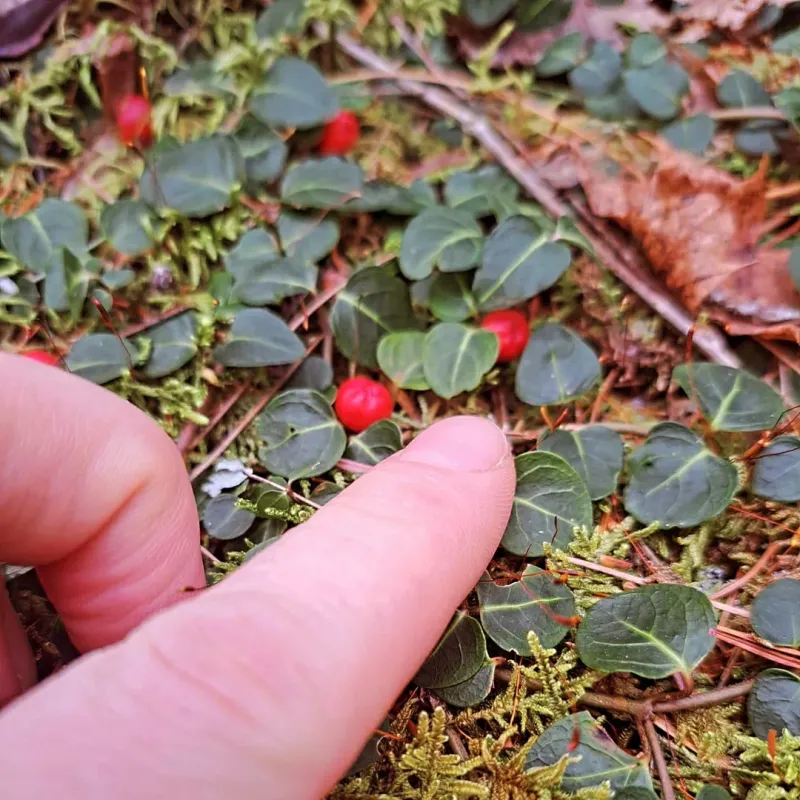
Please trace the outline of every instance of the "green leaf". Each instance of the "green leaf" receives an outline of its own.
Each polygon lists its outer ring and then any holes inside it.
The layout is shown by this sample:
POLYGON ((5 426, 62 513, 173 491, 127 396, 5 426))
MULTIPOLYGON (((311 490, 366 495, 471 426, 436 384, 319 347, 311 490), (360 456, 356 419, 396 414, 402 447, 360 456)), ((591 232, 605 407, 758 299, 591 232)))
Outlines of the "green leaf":
MULTIPOLYGON (((65 360, 68 370, 72 373, 98 384, 102 385, 120 377, 124 371, 129 370, 129 362, 122 345, 114 334, 87 334, 76 342, 65 360)), ((135 362, 137 354, 132 345, 126 342, 126 348, 135 362)))
POLYGON ((712 631, 716 624, 713 608, 705 594, 691 587, 671 584, 646 585, 596 602, 588 611, 578 629, 576 640, 579 655, 585 666, 605 672, 631 672, 642 677, 656 679, 679 673, 689 675, 713 648, 715 641, 712 631))
POLYGON ((425 339, 425 334, 418 331, 400 331, 387 334, 381 338, 377 350, 377 360, 381 370, 399 388, 409 389, 419 391, 425 391, 430 388, 424 374, 423 365, 423 347, 425 339))
POLYGON ((516 6, 516 15, 519 25, 519 29, 531 32, 553 27, 563 22, 569 17, 572 10, 573 0, 519 0, 516 6))
POLYGON ((488 164, 469 171, 455 173, 447 181, 444 188, 444 196, 448 206, 468 212, 475 217, 481 217, 494 212, 497 202, 516 203, 519 196, 519 184, 497 165, 488 164))
POLYGON ((367 267, 353 274, 346 286, 338 295, 331 314, 331 324, 338 348, 344 356, 366 366, 374 368, 378 366, 376 351, 379 341, 384 334, 395 331, 413 329, 417 327, 411 307, 408 284, 382 267, 367 267))
POLYGON ((485 28, 490 27, 500 21, 516 4, 517 0, 461 0, 461 12, 476 28, 485 28))
POLYGON ((140 180, 140 196, 152 207, 167 207, 186 217, 206 217, 229 207, 244 175, 244 169, 241 155, 233 139, 220 135, 205 137, 162 152, 155 156, 140 180))
POLYGON ((776 134, 781 132, 782 125, 773 120, 753 120, 742 125, 736 133, 734 138, 735 146, 743 152, 752 155, 777 155, 780 151, 780 146, 776 138, 776 134))
POLYGON ((337 96, 318 69, 312 64, 299 58, 288 56, 277 60, 254 90, 250 98, 249 111, 263 123, 274 128, 286 128, 307 129, 316 127, 333 118, 339 110, 337 96))
POLYGON ((400 428, 392 421, 384 419, 375 423, 360 434, 351 437, 345 454, 346 458, 365 464, 373 466, 402 449, 402 440, 400 428))
POLYGON ((256 517, 249 511, 237 508, 236 504, 238 497, 232 494, 221 494, 211 500, 205 508, 203 516, 203 524, 209 536, 214 539, 225 541, 232 540, 244 535, 250 528, 256 517))
POLYGON ((770 429, 777 424, 785 410, 780 396, 767 384, 744 370, 717 364, 692 362, 680 365, 674 369, 672 377, 689 397, 697 402, 713 430, 734 431, 757 431, 770 429))
POLYGON ((430 310, 437 319, 446 322, 460 322, 477 315, 478 311, 476 302, 470 287, 472 276, 466 273, 436 273, 431 284, 428 299, 430 310))
POLYGON ((475 619, 461 612, 457 612, 435 648, 426 660, 414 678, 414 682, 423 688, 435 690, 456 686, 474 677, 488 660, 485 637, 479 622, 475 619))
POLYGON ((678 527, 683 528, 691 527, 721 514, 731 502, 738 486, 737 472, 733 464, 711 453, 691 430, 681 425, 667 422, 659 424, 652 429, 645 443, 633 452, 628 461, 629 481, 624 494, 624 504, 629 513, 646 525, 657 521, 662 528, 678 527))
MULTIPOLYGON (((297 295, 304 295, 314 290, 317 282, 317 269, 315 265, 293 257, 285 257, 271 260, 256 261, 238 273, 231 291, 231 299, 252 306, 260 306, 279 303, 283 299, 297 295)), ((252 234, 263 234, 263 231, 250 231, 240 242, 239 249, 246 245, 245 239, 252 234)), ((252 245, 258 249, 257 242, 252 245)))
POLYGON ((520 360, 516 377, 515 390, 518 398, 529 405, 539 406, 566 403, 587 393, 599 379, 601 374, 600 364, 594 352, 577 334, 557 323, 546 323, 537 329, 531 337, 520 360))
POLYGON ((257 367, 274 366, 292 363, 303 356, 305 349, 302 342, 288 327, 282 318, 264 309, 246 309, 237 313, 230 330, 227 342, 214 348, 213 353, 214 359, 225 366, 232 367, 257 367))
POLYGON ((750 621, 755 634, 777 646, 796 647, 800 646, 800 581, 789 578, 783 578, 769 584, 757 594, 750 607, 750 621))
POLYGON ((273 130, 255 118, 250 116, 244 118, 233 136, 244 160, 244 168, 247 180, 253 183, 272 183, 278 179, 283 171, 288 154, 288 146, 273 130))
POLYGON ((282 202, 293 207, 302 208, 328 210, 341 206, 350 199, 361 195, 364 177, 362 170, 357 165, 336 157, 328 157, 319 159, 308 159, 296 164, 289 169, 282 180, 280 193, 282 202))
POLYGON ((704 154, 712 141, 717 129, 717 122, 704 113, 680 119, 661 129, 660 135, 677 149, 683 150, 699 156, 704 154))
POLYGON ((647 763, 630 755, 617 746, 586 710, 563 718, 551 725, 539 736, 525 761, 526 771, 555 764, 566 755, 575 760, 567 765, 561 785, 564 791, 574 793, 583 788, 594 787, 608 780, 612 790, 628 787, 641 787, 653 789, 647 763), (577 745, 573 744, 577 734, 577 745))
POLYGON ((305 262, 316 263, 332 252, 340 238, 340 226, 337 220, 329 215, 322 216, 298 213, 284 208, 278 217, 276 225, 282 248, 286 254, 305 262))
POLYGON ((453 706, 464 708, 476 706, 488 697, 494 681, 495 663, 488 660, 471 678, 452 686, 437 688, 436 693, 441 700, 453 706))
POLYGON ((363 184, 360 195, 348 201, 341 209, 342 213, 370 213, 385 212, 398 215, 412 216, 437 203, 431 185, 424 181, 416 181, 407 187, 383 180, 370 180, 363 184))
POLYGON ((90 274, 84 264, 72 251, 66 248, 59 248, 46 273, 43 298, 44 305, 50 309, 60 312, 69 312, 70 318, 73 322, 79 319, 82 306, 87 296, 90 274))
POLYGON ((209 97, 225 98, 235 96, 236 92, 236 86, 232 76, 220 70, 220 66, 215 59, 205 59, 178 69, 165 80, 162 89, 165 95, 169 97, 179 97, 185 100, 209 97))
POLYGON ((688 91, 689 85, 688 75, 681 66, 665 61, 644 69, 633 69, 626 71, 623 77, 626 90, 645 114, 655 119, 666 120, 674 118, 680 112, 682 96, 688 91))
POLYGON ((281 253, 272 236, 265 229, 257 228, 246 232, 225 257, 225 267, 234 277, 238 278, 251 272, 254 267, 271 262, 281 257, 281 253))
POLYGON ((616 89, 600 97, 587 97, 584 101, 584 109, 592 116, 601 120, 618 121, 637 117, 639 113, 639 106, 627 90, 623 84, 616 89))
POLYGON ((112 269, 103 273, 102 277, 102 281, 107 288, 112 292, 129 286, 136 279, 136 274, 134 270, 129 268, 124 268, 120 269, 112 269))
POLYGON ((660 800, 652 789, 639 786, 627 786, 616 790, 613 795, 613 800, 660 800))
POLYGON ((290 481, 322 474, 330 470, 343 455, 346 447, 346 434, 337 420, 329 403, 321 393, 308 389, 294 389, 283 392, 273 399, 258 419, 258 433, 265 445, 259 449, 259 461, 271 472, 286 478, 290 481))
POLYGON ((256 21, 255 32, 259 39, 271 39, 285 33, 296 34, 302 31, 305 12, 305 0, 276 0, 261 13, 256 21))
POLYGON ((610 90, 622 71, 621 55, 607 42, 599 41, 592 46, 589 57, 569 73, 568 80, 573 89, 583 97, 604 95, 610 90))
POLYGON ((749 74, 740 70, 732 70, 717 86, 716 95, 720 104, 726 107, 771 106, 771 99, 769 94, 758 81, 749 74))
POLYGON ((305 359, 288 384, 288 388, 306 388, 324 392, 333 385, 333 370, 331 365, 324 357, 312 355, 305 359))
POLYGON ((707 784, 702 786, 696 796, 695 800, 731 800, 731 794, 721 786, 707 784))
POLYGON ((481 311, 512 307, 553 286, 570 265, 571 255, 569 248, 563 243, 549 241, 549 236, 541 231, 535 223, 525 217, 515 215, 499 225, 487 240, 481 265, 475 275, 473 289, 481 311))
POLYGON ((629 43, 626 54, 627 63, 631 68, 645 69, 654 65, 666 58, 667 50, 662 41, 652 33, 642 33, 635 36, 629 43))
POLYGON ((553 648, 565 637, 569 630, 568 624, 559 620, 572 618, 576 612, 574 596, 566 586, 556 583, 537 567, 528 566, 519 581, 503 586, 496 585, 486 573, 476 587, 480 608, 481 623, 486 634, 502 649, 527 656, 532 655, 528 643, 528 633, 532 631, 536 634, 542 647, 553 648))
POLYGON ((754 494, 775 501, 789 503, 800 501, 800 437, 785 435, 777 437, 756 457, 752 480, 752 490, 754 494))
POLYGON ((573 467, 586 485, 592 500, 598 500, 606 497, 616 490, 618 479, 623 466, 624 448, 621 437, 614 431, 601 425, 593 425, 573 432, 558 428, 539 441, 537 450, 558 454, 573 467))
POLYGON ((156 221, 149 206, 142 200, 122 199, 104 208, 101 215, 100 224, 104 235, 115 250, 126 255, 137 255, 151 249, 154 245, 154 232, 156 225, 156 221))
POLYGON ((561 216, 557 221, 553 237, 554 241, 563 241, 580 248, 591 255, 594 255, 594 249, 591 243, 583 234, 574 219, 568 216, 561 216))
POLYGON ((545 452, 534 452, 517 456, 515 460, 516 476, 516 489, 511 516, 501 543, 504 548, 510 552, 529 557, 538 557, 544 555, 544 545, 549 544, 558 549, 565 550, 573 537, 575 528, 591 530, 593 518, 591 501, 586 487, 577 472, 561 456, 545 452))
POLYGON ((27 269, 37 272, 47 271, 59 254, 60 248, 67 247, 76 253, 81 253, 86 249, 88 237, 88 222, 82 210, 73 203, 48 197, 35 209, 22 217, 2 220, 2 242, 5 249, 27 269))
POLYGON ((542 56, 535 66, 536 75, 543 78, 559 76, 578 66, 583 56, 585 40, 583 34, 578 31, 566 35, 558 39, 546 48, 542 56))
POLYGON ((798 28, 776 38, 772 44, 772 51, 779 53, 786 53, 794 55, 800 55, 800 28, 798 28))
POLYGON ((441 397, 448 399, 466 391, 472 391, 479 386, 485 374, 496 362, 498 350, 498 340, 494 334, 479 328, 470 327, 457 323, 438 323, 426 335, 423 344, 423 368, 426 380, 434 392, 441 397))
POLYGON ((747 708, 749 724, 756 736, 766 741, 770 730, 775 730, 779 736, 786 729, 794 736, 800 736, 800 678, 792 672, 776 668, 769 668, 760 672, 748 697, 747 708))
POLYGON ((478 265, 483 245, 483 234, 480 227, 472 215, 466 211, 441 207, 434 207, 425 210, 411 221, 403 236, 400 255, 400 269, 407 278, 417 280, 427 277, 437 265, 444 272, 462 271, 478 265))
POLYGON ((164 377, 176 371, 191 361, 197 353, 197 344, 195 339, 197 327, 197 316, 195 312, 189 311, 178 315, 147 330, 143 336, 152 342, 152 351, 150 357, 142 371, 147 377, 154 378, 164 377))

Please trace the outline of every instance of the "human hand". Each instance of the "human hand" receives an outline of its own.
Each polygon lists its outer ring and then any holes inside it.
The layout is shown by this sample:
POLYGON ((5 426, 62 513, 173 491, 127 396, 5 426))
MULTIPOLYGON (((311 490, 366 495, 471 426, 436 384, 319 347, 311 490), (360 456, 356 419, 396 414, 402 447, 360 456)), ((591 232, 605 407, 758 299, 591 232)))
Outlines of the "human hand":
MULTIPOLYGON (((204 585, 195 502, 178 450, 151 420, 113 394, 64 372, 0 353, 0 561, 36 565, 40 579, 77 647, 91 653, 0 711, 0 787, 8 798, 254 798, 318 800, 347 770, 400 691, 413 676, 490 559, 506 526, 514 490, 513 463, 503 435, 490 422, 458 417, 433 426, 405 449, 362 477, 308 521, 212 589, 192 594, 180 590, 204 585)), ((0 586, 0 703, 31 686, 35 677, 25 637, 0 586)))

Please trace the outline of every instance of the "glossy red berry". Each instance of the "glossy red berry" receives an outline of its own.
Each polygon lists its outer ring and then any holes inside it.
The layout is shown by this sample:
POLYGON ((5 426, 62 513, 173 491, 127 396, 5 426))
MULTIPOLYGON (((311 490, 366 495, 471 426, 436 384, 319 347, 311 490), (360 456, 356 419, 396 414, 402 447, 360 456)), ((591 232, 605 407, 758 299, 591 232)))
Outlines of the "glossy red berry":
POLYGON ((150 102, 141 95, 132 94, 124 97, 120 102, 116 111, 116 122, 119 139, 128 147, 148 148, 152 145, 154 138, 152 123, 152 108, 150 102))
POLYGON ((360 125, 357 116, 349 111, 340 111, 334 118, 325 124, 319 149, 321 155, 344 155, 350 152, 357 144, 360 134, 360 125))
POLYGON ((60 363, 60 359, 58 356, 43 350, 30 350, 21 354, 22 356, 34 361, 50 366, 54 366, 60 363))
POLYGON ((335 400, 334 407, 337 415, 342 424, 350 430, 357 433, 364 430, 377 421, 390 417, 393 409, 393 402, 389 391, 380 383, 366 377, 355 377, 344 381, 338 389, 335 400))
POLYGON ((509 362, 519 357, 525 349, 530 333, 527 320, 523 314, 515 309, 492 311, 481 322, 481 328, 494 332, 497 336, 499 341, 498 362, 509 362))

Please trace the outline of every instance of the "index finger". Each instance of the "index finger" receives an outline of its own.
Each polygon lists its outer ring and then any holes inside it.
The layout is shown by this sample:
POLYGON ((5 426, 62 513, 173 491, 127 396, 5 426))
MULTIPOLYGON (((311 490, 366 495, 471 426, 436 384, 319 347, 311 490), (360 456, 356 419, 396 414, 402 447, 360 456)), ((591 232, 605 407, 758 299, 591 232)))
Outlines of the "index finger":
POLYGON ((57 609, 74 643, 83 651, 116 642, 154 612, 178 600, 184 587, 205 585, 199 545, 199 526, 194 498, 180 455, 169 437, 145 414, 110 392, 69 374, 19 357, 0 353, 0 517, 0 561, 35 566, 46 592, 57 609))

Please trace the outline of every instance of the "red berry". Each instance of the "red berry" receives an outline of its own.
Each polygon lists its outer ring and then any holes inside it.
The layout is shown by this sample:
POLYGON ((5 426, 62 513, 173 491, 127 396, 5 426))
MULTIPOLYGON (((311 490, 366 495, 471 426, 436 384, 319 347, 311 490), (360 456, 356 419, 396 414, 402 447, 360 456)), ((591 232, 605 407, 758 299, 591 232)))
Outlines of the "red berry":
POLYGON ((139 95, 127 95, 120 102, 116 111, 116 120, 118 135, 123 144, 129 147, 147 148, 152 145, 154 138, 152 123, 152 108, 150 102, 145 98, 139 95))
POLYGON ((50 366, 54 366, 60 363, 60 358, 56 355, 54 355, 43 350, 30 350, 21 354, 22 356, 34 361, 50 366))
POLYGON ((325 124, 319 149, 321 155, 345 155, 355 147, 359 139, 360 133, 360 124, 356 115, 348 111, 340 111, 334 118, 325 124))
POLYGON ((494 332, 497 336, 499 341, 498 362, 509 362, 519 357, 525 349, 530 333, 527 320, 521 312, 512 309, 495 311, 488 314, 481 323, 481 328, 494 332))
POLYGON ((334 405, 337 416, 343 425, 350 430, 357 433, 364 430, 377 421, 390 417, 393 409, 393 402, 389 391, 380 383, 366 377, 356 377, 343 381, 337 392, 334 405))

